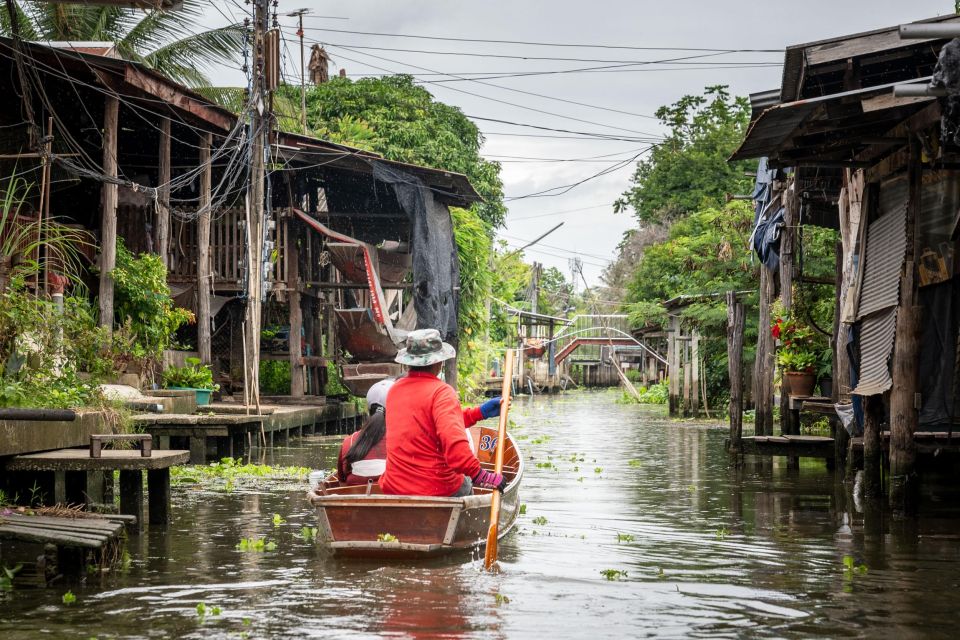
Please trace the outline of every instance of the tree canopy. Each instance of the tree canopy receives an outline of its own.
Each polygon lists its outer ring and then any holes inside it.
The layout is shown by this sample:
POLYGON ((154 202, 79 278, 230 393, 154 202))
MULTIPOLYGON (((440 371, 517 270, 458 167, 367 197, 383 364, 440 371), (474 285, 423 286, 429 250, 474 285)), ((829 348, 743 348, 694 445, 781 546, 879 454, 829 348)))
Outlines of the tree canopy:
POLYGON ((667 224, 685 215, 703 208, 722 206, 727 194, 749 193, 753 181, 743 173, 755 169, 755 163, 748 161, 729 163, 728 159, 742 139, 749 121, 750 109, 748 99, 741 97, 731 97, 725 85, 708 86, 701 96, 686 95, 672 105, 659 108, 656 115, 668 129, 665 139, 652 150, 649 158, 640 161, 631 180, 632 185, 615 204, 616 211, 631 209, 642 224, 667 224))
MULTIPOLYGON (((377 152, 388 159, 424 165, 466 175, 485 201, 474 206, 477 213, 492 228, 502 226, 506 214, 499 163, 486 160, 479 153, 484 139, 477 126, 465 116, 459 108, 436 101, 428 91, 414 84, 412 76, 393 76, 380 78, 365 78, 355 81, 348 78, 333 78, 328 82, 309 88, 307 94, 308 125, 313 134, 323 138, 377 152)), ((299 93, 299 88, 286 87, 285 91, 299 93)))
MULTIPOLYGON (((25 40, 40 41, 103 41, 115 43, 118 53, 125 59, 140 62, 177 81, 192 87, 208 86, 210 82, 204 71, 210 71, 218 64, 235 65, 242 57, 244 46, 244 30, 242 25, 235 24, 211 30, 195 31, 196 23, 211 7, 211 0, 184 0, 183 5, 175 11, 149 10, 81 4, 68 4, 35 0, 11 0, 20 36, 25 40)), ((0 12, 0 33, 9 36, 13 33, 9 12, 4 7, 0 12)))

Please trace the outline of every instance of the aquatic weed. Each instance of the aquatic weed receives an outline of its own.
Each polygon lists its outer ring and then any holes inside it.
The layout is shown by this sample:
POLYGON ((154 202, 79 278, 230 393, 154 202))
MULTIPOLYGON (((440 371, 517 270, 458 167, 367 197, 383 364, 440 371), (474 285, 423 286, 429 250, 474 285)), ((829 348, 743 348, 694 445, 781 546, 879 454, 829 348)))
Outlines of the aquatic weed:
POLYGON ((524 503, 519 506, 519 514, 521 515, 525 515, 527 510, 527 505, 524 503))
POLYGON ((395 536, 389 533, 380 533, 377 537, 378 542, 391 543, 400 543, 399 539, 395 536))
POLYGON ((842 561, 845 574, 851 577, 856 573, 859 574, 865 574, 869 571, 867 565, 863 564, 857 564, 853 556, 845 555, 842 561))
POLYGON ((303 539, 309 542, 315 541, 317 536, 318 531, 316 527, 311 527, 305 526, 300 529, 300 534, 303 539))
POLYGON ((629 534, 617 533, 617 543, 624 542, 634 542, 635 539, 633 535, 629 534))
POLYGON ((537 516, 532 520, 533 524, 541 526, 546 525, 548 522, 547 518, 543 516, 537 516))
POLYGON ((504 604, 510 604, 510 598, 503 594, 499 593, 495 593, 494 596, 495 602, 497 606, 504 604))
POLYGON ((717 539, 722 540, 730 533, 725 526, 721 526, 716 532, 717 539))
POLYGON ((68 590, 67 592, 62 595, 62 604, 69 605, 75 603, 77 598, 72 592, 72 590, 68 590))
POLYGON ((256 552, 271 552, 277 550, 277 544, 273 541, 269 541, 263 538, 250 537, 252 538, 243 538, 236 546, 237 550, 245 552, 249 551, 256 552))
POLYGON ((642 461, 638 459, 631 459, 627 461, 628 466, 635 468, 638 468, 642 466, 642 461))
POLYGON ((0 590, 10 591, 13 587, 13 580, 17 573, 22 569, 23 565, 18 563, 15 567, 10 568, 5 565, 2 566, 2 571, 0 571, 0 590))
POLYGON ((594 472, 597 474, 598 474, 602 473, 603 469, 599 466, 594 468, 594 472))
POLYGON ((625 570, 613 569, 604 569, 600 571, 601 575, 609 581, 616 581, 621 580, 627 577, 627 573, 625 570))
POLYGON ((282 518, 280 514, 274 512, 272 520, 274 527, 278 527, 287 521, 283 518, 282 518))

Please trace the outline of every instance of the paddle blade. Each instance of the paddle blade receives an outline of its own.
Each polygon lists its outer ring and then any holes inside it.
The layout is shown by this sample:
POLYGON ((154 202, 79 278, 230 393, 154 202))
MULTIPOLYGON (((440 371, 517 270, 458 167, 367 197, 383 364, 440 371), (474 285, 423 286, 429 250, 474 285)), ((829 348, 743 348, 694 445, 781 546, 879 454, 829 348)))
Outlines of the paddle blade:
POLYGON ((498 526, 494 523, 489 527, 485 552, 484 569, 490 571, 496 562, 498 553, 498 526))

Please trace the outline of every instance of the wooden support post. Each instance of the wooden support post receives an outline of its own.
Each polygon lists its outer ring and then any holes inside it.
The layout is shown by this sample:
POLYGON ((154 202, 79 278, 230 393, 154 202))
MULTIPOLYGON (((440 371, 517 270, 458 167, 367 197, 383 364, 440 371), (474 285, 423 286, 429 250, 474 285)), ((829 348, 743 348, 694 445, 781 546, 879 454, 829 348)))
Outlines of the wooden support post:
POLYGON ((169 206, 170 198, 170 190, 169 183, 171 179, 171 121, 165 117, 160 123, 159 165, 158 178, 158 195, 156 227, 156 250, 164 266, 169 268, 170 214, 169 206))
POLYGON ((85 502, 88 504, 104 504, 104 485, 105 483, 104 472, 100 470, 88 470, 86 473, 86 484, 85 491, 86 497, 85 502))
POLYGON ((143 528, 143 483, 142 472, 138 470, 120 470, 119 474, 120 494, 120 513, 126 515, 134 515, 137 519, 134 529, 140 532, 143 528))
POLYGON ((756 415, 755 420, 755 434, 760 435, 773 435, 773 389, 774 367, 774 343, 770 328, 771 324, 770 309, 774 296, 773 273, 761 264, 760 272, 759 321, 754 375, 756 415))
POLYGON ((690 344, 689 340, 684 340, 679 345, 682 351, 683 383, 683 395, 682 399, 683 411, 683 416, 689 416, 691 412, 691 378, 690 355, 690 344))
POLYGON ((678 318, 671 316, 670 320, 670 324, 667 336, 668 342, 668 369, 667 373, 668 377, 668 395, 669 415, 674 416, 679 411, 678 402, 679 374, 678 355, 678 343, 677 338, 679 331, 679 322, 678 318))
POLYGON ((203 170, 200 175, 198 234, 197 292, 198 302, 197 326, 198 332, 198 350, 201 363, 208 364, 212 363, 211 342, 211 307, 210 294, 212 287, 212 279, 210 254, 212 167, 210 158, 212 139, 212 133, 202 133, 200 143, 199 160, 203 170))
POLYGON ((201 465, 206 464, 206 436, 201 433, 199 434, 195 433, 189 437, 190 464, 197 465, 201 465))
POLYGON ((60 469, 54 471, 54 504, 59 505, 67 505, 66 471, 60 469))
POLYGON ((166 525, 169 520, 171 498, 170 487, 170 468, 147 470, 148 505, 150 524, 166 525))
POLYGON ((286 224, 287 231, 286 262, 287 266, 289 315, 290 328, 288 341, 291 373, 291 397, 300 397, 304 396, 304 370, 301 364, 303 316, 301 305, 301 295, 298 288, 299 282, 299 261, 298 226, 292 218, 286 218, 286 224))
POLYGON ((908 179, 909 193, 906 214, 906 249, 900 277, 900 299, 897 314, 892 370, 893 385, 890 394, 890 430, 889 461, 890 467, 889 506, 896 512, 912 512, 916 506, 917 484, 915 472, 916 450, 914 436, 919 420, 918 372, 922 307, 917 305, 916 263, 919 253, 917 228, 921 203, 922 170, 920 142, 911 137, 909 150, 908 179))
POLYGON ((894 384, 891 392, 890 405, 890 480, 889 496, 891 509, 908 512, 914 508, 917 487, 915 473, 916 447, 914 437, 918 422, 918 411, 916 406, 918 385, 917 370, 922 308, 918 306, 905 306, 898 309, 892 373, 894 384))
POLYGON ((865 413, 863 444, 864 496, 870 498, 878 498, 882 494, 881 473, 881 444, 880 439, 881 425, 883 418, 883 403, 880 395, 864 397, 864 415, 865 413))
MULTIPOLYGON (((792 178, 784 194, 784 214, 783 225, 780 235, 780 258, 779 267, 781 304, 789 315, 792 311, 792 301, 793 273, 794 269, 793 256, 794 239, 796 232, 796 222, 799 218, 799 210, 800 202, 798 189, 795 178, 792 178)), ((789 393, 784 393, 782 386, 780 397, 781 435, 799 435, 799 413, 794 413, 790 410, 789 393)), ((798 467, 798 459, 791 457, 788 461, 789 466, 798 467)), ((782 370, 781 375, 785 376, 786 372, 782 370)))
MULTIPOLYGON (((114 284, 112 273, 116 263, 118 186, 105 180, 101 187, 101 220, 99 294, 100 325, 106 327, 108 334, 112 334, 114 314, 114 284)), ((108 95, 105 99, 103 130, 103 171, 107 177, 116 178, 118 173, 117 152, 119 101, 115 96, 108 95)))
POLYGON ((727 333, 728 349, 728 372, 730 383, 729 413, 730 417, 730 440, 729 449, 731 453, 738 453, 741 449, 743 406, 743 370, 742 366, 743 346, 743 340, 745 321, 743 304, 737 300, 735 292, 731 291, 726 295, 728 319, 727 333))
POLYGON ((691 408, 693 416, 699 416, 700 412, 700 398, 699 394, 700 384, 700 374, 699 365, 700 361, 699 340, 699 334, 697 330, 693 329, 691 335, 691 391, 692 395, 691 408))

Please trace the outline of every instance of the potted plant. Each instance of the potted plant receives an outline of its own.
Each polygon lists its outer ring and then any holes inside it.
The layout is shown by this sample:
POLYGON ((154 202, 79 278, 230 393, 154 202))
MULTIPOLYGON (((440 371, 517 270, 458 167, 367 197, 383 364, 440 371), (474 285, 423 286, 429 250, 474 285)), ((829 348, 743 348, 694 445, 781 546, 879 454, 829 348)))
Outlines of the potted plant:
POLYGON ((784 374, 784 379, 789 386, 789 395, 799 397, 808 397, 812 395, 815 385, 819 351, 816 344, 813 330, 801 322, 784 314, 775 316, 771 329, 772 336, 780 341, 776 359, 784 374))
POLYGON ((206 405, 210 403, 210 397, 213 392, 219 389, 219 385, 214 383, 211 369, 207 365, 202 365, 199 358, 187 357, 183 367, 169 367, 163 373, 163 381, 165 388, 172 389, 191 390, 195 392, 198 405, 206 405))

